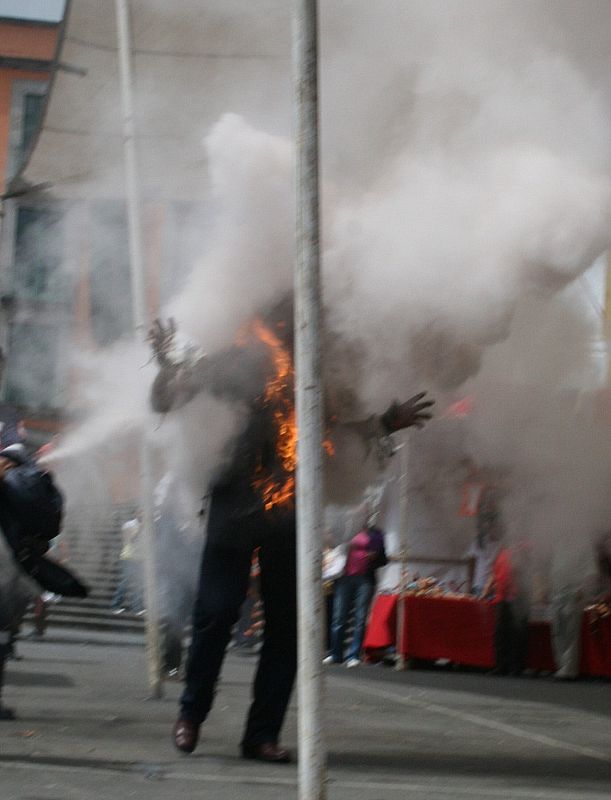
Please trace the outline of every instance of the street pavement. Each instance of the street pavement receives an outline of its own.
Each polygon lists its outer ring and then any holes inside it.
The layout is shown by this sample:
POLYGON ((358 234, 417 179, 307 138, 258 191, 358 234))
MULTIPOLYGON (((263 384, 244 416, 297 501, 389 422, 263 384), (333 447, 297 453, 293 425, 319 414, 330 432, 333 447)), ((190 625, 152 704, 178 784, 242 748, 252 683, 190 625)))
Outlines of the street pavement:
MULTIPOLYGON (((611 682, 557 683, 550 679, 501 678, 451 670, 415 670, 399 673, 382 666, 363 666, 356 669, 329 668, 325 702, 329 763, 327 797, 331 800, 609 800, 611 796, 611 682)), ((40 642, 19 642, 22 660, 10 662, 4 701, 18 710, 19 720, 0 723, 0 800, 168 800, 172 798, 214 800, 291 800, 297 797, 297 766, 272 766, 239 759, 238 746, 256 658, 229 653, 214 710, 203 727, 201 744, 191 757, 175 752, 170 739, 180 688, 178 683, 166 683, 163 700, 147 700, 145 653, 140 636, 84 634, 57 629, 40 642)), ((296 708, 291 706, 282 743, 296 748, 296 708)))

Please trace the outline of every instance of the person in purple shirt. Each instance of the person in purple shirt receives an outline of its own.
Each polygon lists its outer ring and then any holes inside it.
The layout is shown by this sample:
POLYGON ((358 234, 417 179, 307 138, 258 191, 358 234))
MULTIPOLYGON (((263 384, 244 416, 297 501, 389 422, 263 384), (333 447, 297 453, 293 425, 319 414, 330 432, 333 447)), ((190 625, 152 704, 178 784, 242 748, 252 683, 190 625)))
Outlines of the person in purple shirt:
POLYGON ((384 534, 378 527, 369 526, 355 535, 350 543, 344 573, 337 583, 335 593, 331 631, 331 653, 323 663, 343 663, 346 627, 351 612, 354 608, 354 621, 352 637, 348 649, 346 665, 349 669, 360 665, 360 654, 368 612, 375 590, 375 571, 388 563, 384 545, 384 534))

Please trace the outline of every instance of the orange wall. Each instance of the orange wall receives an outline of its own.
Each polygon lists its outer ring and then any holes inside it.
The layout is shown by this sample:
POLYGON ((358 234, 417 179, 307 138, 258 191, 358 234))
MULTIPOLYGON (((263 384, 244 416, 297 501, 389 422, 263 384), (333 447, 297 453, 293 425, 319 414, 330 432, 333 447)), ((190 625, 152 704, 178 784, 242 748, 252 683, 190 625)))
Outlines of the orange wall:
POLYGON ((45 27, 23 24, 16 24, 3 21, 0 25, 0 56, 15 58, 25 58, 51 61, 54 56, 57 37, 57 26, 45 27))
MULTIPOLYGON (((40 26, 7 22, 0 22, 0 57, 13 58, 23 58, 47 61, 51 61, 54 56, 58 31, 57 26, 40 26)), ((0 193, 4 193, 6 186, 6 169, 8 153, 13 80, 41 81, 47 81, 49 77, 48 73, 5 68, 0 68, 0 193)))

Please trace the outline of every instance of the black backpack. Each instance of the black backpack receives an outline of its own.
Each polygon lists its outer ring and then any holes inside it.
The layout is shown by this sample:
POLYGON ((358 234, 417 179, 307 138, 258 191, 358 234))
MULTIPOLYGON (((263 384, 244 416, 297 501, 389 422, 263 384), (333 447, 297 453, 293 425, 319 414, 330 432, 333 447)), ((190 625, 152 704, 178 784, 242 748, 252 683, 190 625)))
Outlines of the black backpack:
POLYGON ((36 465, 27 462, 16 466, 7 472, 2 483, 2 497, 8 505, 13 518, 25 537, 32 540, 36 550, 40 555, 49 549, 49 543, 60 533, 64 504, 63 497, 49 473, 41 471, 36 465))

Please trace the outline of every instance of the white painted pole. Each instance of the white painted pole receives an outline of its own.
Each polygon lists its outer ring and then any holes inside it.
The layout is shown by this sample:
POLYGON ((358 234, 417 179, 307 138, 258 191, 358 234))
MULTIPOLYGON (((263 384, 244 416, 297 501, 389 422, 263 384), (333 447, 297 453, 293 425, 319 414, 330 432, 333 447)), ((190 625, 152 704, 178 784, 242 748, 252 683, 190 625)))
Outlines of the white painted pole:
POLYGON ((399 453, 399 474, 398 479, 399 501, 399 519, 401 566, 396 620, 397 618, 396 640, 397 656, 395 664, 397 670, 404 670, 406 666, 406 661, 404 653, 405 603, 404 597, 408 583, 408 548, 409 544, 408 529, 408 507, 409 467, 408 432, 404 431, 399 453))
POLYGON ((298 613, 299 643, 298 654, 299 776, 299 800, 324 800, 326 793, 326 757, 323 736, 322 708, 323 704, 323 601, 321 556, 323 525, 323 422, 321 372, 321 300, 319 232, 319 192, 317 50, 318 39, 317 0, 294 0, 293 27, 293 66, 296 155, 296 225, 295 314, 296 406, 298 435, 297 505, 298 613))
MULTIPOLYGON (((125 181, 134 333, 136 338, 141 340, 149 325, 147 305, 142 242, 141 208, 136 150, 136 129, 133 99, 133 76, 131 56, 131 38, 128 0, 115 0, 116 13, 125 169, 125 181)), ((144 539, 144 571, 145 583, 147 660, 150 693, 153 698, 160 698, 162 692, 158 605, 157 601, 153 519, 153 486, 150 454, 146 430, 143 435, 140 456, 140 472, 142 527, 144 539)))

